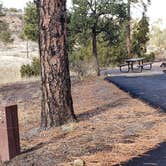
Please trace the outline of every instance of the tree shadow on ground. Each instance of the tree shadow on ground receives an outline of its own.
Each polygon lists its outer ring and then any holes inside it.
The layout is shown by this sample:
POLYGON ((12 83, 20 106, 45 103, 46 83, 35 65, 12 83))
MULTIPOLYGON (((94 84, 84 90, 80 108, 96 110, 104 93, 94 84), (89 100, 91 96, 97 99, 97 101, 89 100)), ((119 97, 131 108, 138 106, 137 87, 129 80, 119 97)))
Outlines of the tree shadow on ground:
MULTIPOLYGON (((114 108, 119 106, 123 106, 123 102, 122 101, 123 99, 125 100, 126 98, 121 98, 120 100, 117 100, 113 102, 105 104, 99 107, 93 108, 95 109, 89 110, 87 111, 77 115, 77 122, 88 120, 96 116, 106 112, 109 111, 110 108, 114 108)), ((50 144, 55 143, 61 140, 61 139, 65 139, 67 137, 68 133, 63 133, 59 135, 50 139, 50 140, 45 142, 41 142, 37 144, 31 148, 24 150, 23 150, 21 154, 23 154, 33 152, 42 148, 49 145, 50 144)), ((91 147, 89 151, 93 152, 94 151, 102 151, 101 147, 100 149, 91 149, 91 147)), ((103 152, 105 148, 106 152, 107 151, 111 149, 113 147, 104 147, 103 145, 103 152)))
POLYGON ((166 142, 162 143, 156 148, 144 154, 142 155, 144 156, 137 158, 139 157, 134 158, 131 160, 123 164, 119 165, 113 165, 116 166, 166 166, 166 142))
POLYGON ((109 109, 121 106, 122 108, 124 104, 122 101, 123 100, 129 99, 127 98, 121 98, 121 99, 114 101, 110 103, 105 104, 101 106, 95 108, 79 114, 77 116, 78 123, 80 121, 90 120, 89 119, 93 118, 93 117, 104 113, 108 111, 109 111, 109 109))
POLYGON ((56 137, 54 137, 50 140, 45 142, 41 142, 31 148, 27 149, 22 151, 21 154, 23 154, 35 151, 40 149, 43 148, 43 147, 56 142, 60 140, 60 139, 64 139, 66 137, 67 133, 62 133, 64 134, 59 135, 56 137))

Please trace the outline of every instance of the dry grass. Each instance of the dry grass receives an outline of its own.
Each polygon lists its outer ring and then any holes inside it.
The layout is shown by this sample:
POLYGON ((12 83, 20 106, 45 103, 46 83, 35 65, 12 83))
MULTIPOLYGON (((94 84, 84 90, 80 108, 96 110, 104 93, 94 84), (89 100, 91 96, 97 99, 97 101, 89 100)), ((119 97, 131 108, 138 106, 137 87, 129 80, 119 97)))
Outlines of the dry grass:
POLYGON ((24 153, 7 163, 7 165, 22 166, 38 165, 43 166, 47 165, 52 166, 56 165, 59 166, 71 166, 74 160, 78 158, 85 160, 87 166, 110 166, 115 164, 119 164, 128 160, 136 156, 139 156, 157 146, 158 144, 166 141, 166 118, 165 113, 161 113, 160 111, 150 107, 137 99, 133 99, 127 94, 118 89, 117 87, 100 79, 93 78, 74 84, 73 85, 72 93, 73 91, 74 106, 79 122, 71 124, 61 127, 52 129, 48 131, 43 131, 39 132, 37 128, 40 122, 40 100, 39 83, 31 83, 20 86, 15 85, 15 91, 9 90, 3 92, 3 99, 9 95, 14 94, 18 96, 17 101, 19 105, 19 117, 20 121, 21 143, 22 150, 24 153), (28 96, 30 98, 24 98, 28 96))
POLYGON ((19 57, 9 56, 0 56, 0 85, 2 85, 8 83, 13 83, 18 81, 22 81, 21 75, 20 72, 20 68, 23 64, 27 64, 31 62, 31 60, 29 59, 19 57))

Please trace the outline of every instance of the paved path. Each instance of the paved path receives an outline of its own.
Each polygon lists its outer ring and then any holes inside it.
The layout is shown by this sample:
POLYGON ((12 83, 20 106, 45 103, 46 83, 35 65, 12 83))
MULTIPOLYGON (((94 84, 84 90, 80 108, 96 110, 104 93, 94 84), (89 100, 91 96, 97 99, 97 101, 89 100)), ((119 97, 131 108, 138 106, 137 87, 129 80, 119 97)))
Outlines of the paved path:
POLYGON ((142 99, 151 105, 161 109, 166 112, 166 74, 161 74, 159 75, 141 76, 135 76, 137 77, 131 76, 133 77, 125 76, 120 76, 108 77, 105 79, 115 84, 123 90, 127 92, 128 92, 135 97, 142 99))

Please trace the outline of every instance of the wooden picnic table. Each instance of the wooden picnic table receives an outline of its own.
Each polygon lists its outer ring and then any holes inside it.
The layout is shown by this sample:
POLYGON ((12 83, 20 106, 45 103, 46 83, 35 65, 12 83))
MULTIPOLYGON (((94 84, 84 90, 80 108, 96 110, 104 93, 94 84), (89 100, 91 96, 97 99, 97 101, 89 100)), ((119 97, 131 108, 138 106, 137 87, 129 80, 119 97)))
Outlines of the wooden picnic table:
POLYGON ((137 61, 138 63, 139 67, 138 65, 136 70, 140 69, 141 66, 139 66, 143 64, 143 60, 146 58, 129 58, 131 59, 126 59, 125 61, 128 65, 129 70, 132 69, 130 70, 134 71, 134 65, 137 61))
POLYGON ((144 59, 146 58, 143 57, 141 58, 130 58, 125 60, 125 64, 121 64, 120 67, 120 71, 123 72, 129 72, 130 70, 134 71, 138 71, 142 72, 143 68, 145 70, 151 70, 152 66, 152 62, 146 63, 144 63, 144 59), (127 66, 127 70, 125 71, 122 70, 123 66, 124 67, 127 66), (134 69, 134 64, 137 64, 135 68, 134 69), (149 66, 148 68, 144 68, 145 66, 149 66))

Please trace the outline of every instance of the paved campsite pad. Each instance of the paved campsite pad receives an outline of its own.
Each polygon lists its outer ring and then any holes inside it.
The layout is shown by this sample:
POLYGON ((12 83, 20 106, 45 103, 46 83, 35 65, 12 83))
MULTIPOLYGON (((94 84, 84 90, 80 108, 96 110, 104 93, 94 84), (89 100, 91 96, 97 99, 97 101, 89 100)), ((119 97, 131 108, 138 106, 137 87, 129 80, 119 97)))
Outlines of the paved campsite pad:
POLYGON ((108 77, 105 79, 115 84, 120 88, 125 91, 130 93, 132 95, 141 99, 142 99, 151 105, 162 109, 162 110, 166 111, 166 76, 165 74, 161 74, 161 75, 142 76, 132 77, 122 76, 108 77))

